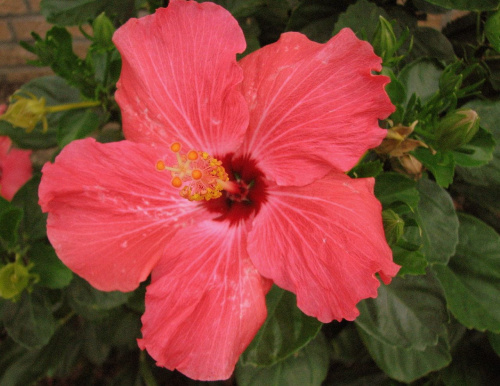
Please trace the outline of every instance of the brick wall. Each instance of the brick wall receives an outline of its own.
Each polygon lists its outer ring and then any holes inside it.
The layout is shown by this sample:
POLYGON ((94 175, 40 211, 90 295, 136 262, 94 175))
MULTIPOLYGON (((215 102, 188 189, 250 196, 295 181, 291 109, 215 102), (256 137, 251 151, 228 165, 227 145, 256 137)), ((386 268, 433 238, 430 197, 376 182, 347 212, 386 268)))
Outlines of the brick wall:
MULTIPOLYGON (((33 42, 31 35, 32 31, 36 32, 43 38, 52 25, 46 22, 44 18, 40 13, 40 4, 41 0, 0 0, 0 103, 4 103, 13 92, 29 80, 40 76, 52 74, 51 68, 43 68, 27 65, 27 61, 36 57, 21 47, 18 42, 22 41, 33 42)), ((77 27, 68 28, 74 37, 74 51, 82 57, 85 53, 89 43, 82 35, 77 27)))

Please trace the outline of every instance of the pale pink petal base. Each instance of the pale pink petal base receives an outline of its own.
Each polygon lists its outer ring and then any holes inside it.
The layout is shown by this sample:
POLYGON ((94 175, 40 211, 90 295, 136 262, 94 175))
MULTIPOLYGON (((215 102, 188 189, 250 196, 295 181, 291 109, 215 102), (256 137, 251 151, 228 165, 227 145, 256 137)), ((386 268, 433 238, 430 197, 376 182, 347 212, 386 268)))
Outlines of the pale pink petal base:
POLYGON ((21 187, 31 178, 33 173, 31 159, 31 151, 27 150, 16 149, 11 147, 12 143, 9 137, 3 136, 0 139, 0 195, 10 201, 21 187))
POLYGON ((156 263, 164 253, 165 244, 179 228, 191 224, 192 220, 201 207, 180 197, 177 190, 170 185, 170 175, 156 171, 155 164, 159 156, 147 146, 126 141, 104 144, 97 143, 92 138, 73 142, 64 148, 53 164, 47 163, 42 170, 43 175, 39 190, 39 202, 44 212, 48 212, 47 233, 60 259, 73 271, 101 290, 114 290, 129 291, 135 289, 141 281, 145 280, 156 263))
POLYGON ((169 244, 168 251, 178 258, 174 261, 161 261, 152 273, 152 282, 146 290, 146 311, 142 318, 143 326, 143 339, 139 340, 140 347, 147 350, 159 365, 172 370, 176 369, 192 379, 205 380, 217 380, 229 378, 240 355, 251 341, 266 318, 265 294, 269 288, 269 281, 261 277, 252 264, 246 251, 246 232, 242 226, 230 226, 228 222, 205 221, 192 228, 179 231, 169 244))
POLYGON ((259 165, 267 176, 281 185, 304 185, 322 177, 333 168, 343 172, 351 169, 367 149, 378 146, 387 133, 378 126, 378 119, 386 118, 394 109, 384 89, 390 78, 377 76, 371 72, 381 69, 381 59, 374 54, 371 46, 366 42, 359 40, 350 29, 344 29, 325 44, 314 43, 299 33, 284 33, 278 42, 269 45, 245 57, 240 63, 244 71, 242 90, 249 106, 250 124, 241 152, 250 154, 259 161, 259 165))
POLYGON ((331 173, 324 178, 304 187, 270 187, 268 202, 262 206, 249 235, 248 250, 253 262, 262 275, 271 279, 279 286, 296 294, 299 308, 305 313, 327 323, 333 320, 354 320, 359 313, 355 305, 364 298, 376 297, 379 282, 375 276, 377 272, 387 283, 400 269, 392 260, 392 253, 386 242, 381 217, 381 206, 373 194, 374 179, 352 179, 340 173, 331 173))
POLYGON ((242 79, 242 71, 236 61, 236 55, 246 48, 245 38, 237 22, 226 9, 212 3, 201 3, 172 0, 167 8, 158 9, 155 14, 138 19, 131 19, 115 33, 113 39, 122 56, 123 62, 116 98, 122 111, 124 132, 127 139, 155 146, 159 144, 168 145, 177 141, 188 147, 218 155, 232 152, 241 144, 248 122, 248 110, 241 92, 237 89, 242 79))

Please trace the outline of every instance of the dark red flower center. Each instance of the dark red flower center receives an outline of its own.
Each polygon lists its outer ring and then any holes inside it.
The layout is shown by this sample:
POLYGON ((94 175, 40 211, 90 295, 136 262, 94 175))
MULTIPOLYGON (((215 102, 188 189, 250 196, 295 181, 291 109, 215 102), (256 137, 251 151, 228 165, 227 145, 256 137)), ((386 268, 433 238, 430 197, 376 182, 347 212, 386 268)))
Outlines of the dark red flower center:
POLYGON ((256 162, 248 156, 236 157, 232 153, 222 157, 216 157, 221 160, 229 179, 237 185, 237 189, 230 191, 223 191, 221 197, 202 202, 211 212, 216 212, 221 215, 215 219, 221 221, 229 221, 234 224, 245 220, 258 213, 262 204, 266 201, 266 190, 267 186, 263 172, 257 166, 256 162))
POLYGON ((182 151, 181 143, 176 142, 171 145, 170 150, 176 155, 176 164, 168 166, 163 159, 156 162, 156 170, 161 172, 166 171, 170 172, 172 186, 178 189, 180 196, 192 201, 199 201, 201 205, 205 205, 208 210, 220 214, 215 220, 224 221, 230 221, 233 225, 249 218, 260 210, 260 206, 266 201, 266 190, 267 186, 263 172, 258 168, 255 160, 248 156, 235 157, 233 153, 216 158, 203 151, 190 150, 186 153, 182 151))

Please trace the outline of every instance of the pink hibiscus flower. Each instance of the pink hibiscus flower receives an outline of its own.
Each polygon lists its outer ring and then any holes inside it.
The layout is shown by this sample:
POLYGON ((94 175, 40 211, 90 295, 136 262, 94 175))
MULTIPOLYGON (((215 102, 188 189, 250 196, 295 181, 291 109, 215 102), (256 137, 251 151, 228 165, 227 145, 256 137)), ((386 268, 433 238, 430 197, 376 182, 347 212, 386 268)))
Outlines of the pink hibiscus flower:
POLYGON ((312 42, 300 33, 284 33, 278 42, 267 46, 236 62, 235 55, 245 50, 245 38, 236 20, 224 9, 214 4, 171 0, 169 7, 139 20, 133 18, 115 33, 114 40, 124 60, 116 98, 122 110, 125 141, 101 144, 89 138, 68 144, 53 164, 45 164, 39 192, 41 206, 48 214, 48 235, 63 263, 101 290, 132 291, 152 273, 151 283, 148 287, 140 347, 147 350, 160 366, 178 370, 191 378, 209 380, 229 378, 238 359, 266 318, 265 295, 273 283, 296 294, 299 309, 323 322, 342 319, 353 320, 359 314, 356 305, 361 299, 377 296, 377 272, 386 284, 399 271, 384 237, 380 204, 373 195, 374 179, 350 179, 344 173, 354 166, 365 150, 379 145, 386 133, 378 127, 378 120, 387 117, 394 109, 383 88, 389 79, 371 74, 382 66, 368 43, 359 40, 346 28, 324 45, 312 42))
MULTIPOLYGON (((10 201, 21 187, 32 177, 31 151, 12 148, 12 142, 8 136, 0 136, 0 195, 10 201)), ((6 105, 0 105, 0 115, 6 111, 7 107, 6 105)))

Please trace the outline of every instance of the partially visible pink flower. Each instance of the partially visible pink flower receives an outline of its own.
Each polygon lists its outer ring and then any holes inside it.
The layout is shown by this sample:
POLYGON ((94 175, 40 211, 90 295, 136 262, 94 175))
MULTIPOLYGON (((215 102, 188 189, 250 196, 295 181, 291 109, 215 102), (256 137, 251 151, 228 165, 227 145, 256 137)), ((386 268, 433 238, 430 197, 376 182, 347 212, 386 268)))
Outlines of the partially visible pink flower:
POLYGON ((299 308, 323 322, 357 318, 356 304, 364 298, 377 296, 377 272, 386 284, 399 271, 384 237, 380 204, 373 194, 374 179, 350 179, 345 174, 366 150, 380 144, 386 133, 377 124, 395 110, 383 89, 389 78, 371 73, 381 69, 381 62, 368 43, 360 41, 346 28, 325 44, 313 43, 300 33, 284 33, 278 42, 265 47, 236 62, 235 55, 245 49, 245 39, 237 22, 226 10, 214 4, 171 0, 168 9, 159 9, 154 15, 129 21, 115 33, 114 40, 123 57, 123 65, 116 98, 122 110, 125 141, 100 145, 91 138, 70 143, 52 164, 45 165, 39 192, 42 209, 48 213, 48 235, 59 256, 71 269, 101 290, 133 291, 151 272, 152 280, 148 287, 140 347, 147 350, 160 366, 179 370, 191 378, 209 380, 229 378, 237 361, 266 318, 265 295, 273 282, 296 294, 299 308))
MULTIPOLYGON (((25 184, 32 176, 31 151, 12 148, 12 142, 8 136, 0 136, 0 195, 10 201, 21 186, 25 184)), ((7 106, 5 105, 0 105, 0 116, 6 110, 7 106)))

